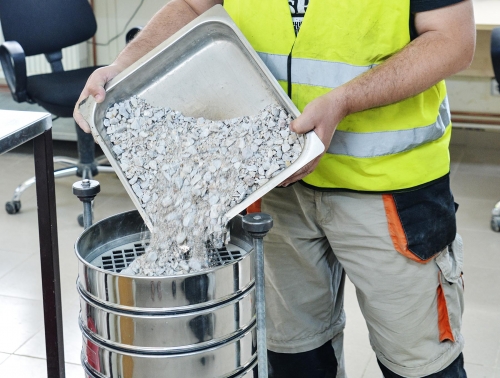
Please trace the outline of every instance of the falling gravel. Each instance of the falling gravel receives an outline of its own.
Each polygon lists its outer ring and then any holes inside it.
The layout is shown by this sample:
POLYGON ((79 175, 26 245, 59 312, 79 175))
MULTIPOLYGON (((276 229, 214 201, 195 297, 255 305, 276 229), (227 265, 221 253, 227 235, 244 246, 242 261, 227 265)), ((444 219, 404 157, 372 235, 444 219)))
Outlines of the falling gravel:
POLYGON ((145 254, 134 261, 120 273, 131 275, 156 276, 182 274, 199 271, 210 267, 210 258, 206 250, 221 247, 227 235, 225 213, 295 161, 303 150, 304 138, 288 130, 291 118, 284 109, 276 105, 268 106, 256 115, 218 121, 188 117, 175 110, 151 106, 142 99, 135 96, 128 100, 115 104, 109 108, 105 116, 104 125, 115 156, 130 186, 153 225, 150 242, 145 254))

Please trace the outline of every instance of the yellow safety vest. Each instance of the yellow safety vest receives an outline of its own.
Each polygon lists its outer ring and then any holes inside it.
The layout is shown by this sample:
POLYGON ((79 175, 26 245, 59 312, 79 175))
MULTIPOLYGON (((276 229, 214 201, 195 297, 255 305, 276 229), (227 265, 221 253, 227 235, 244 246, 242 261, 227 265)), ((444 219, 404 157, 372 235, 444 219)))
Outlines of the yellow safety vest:
MULTIPOLYGON (((291 99, 301 111, 312 100, 343 84, 384 61, 410 43, 409 25, 410 0, 310 0, 300 31, 295 37, 288 0, 225 0, 224 7, 285 90, 291 85, 291 99)), ((444 176, 449 172, 449 156, 448 147, 451 134, 450 115, 444 80, 420 94, 397 103, 356 113, 348 116, 339 124, 327 152, 313 173, 304 178, 305 183, 321 188, 341 188, 362 191, 391 191, 419 186, 444 176)))

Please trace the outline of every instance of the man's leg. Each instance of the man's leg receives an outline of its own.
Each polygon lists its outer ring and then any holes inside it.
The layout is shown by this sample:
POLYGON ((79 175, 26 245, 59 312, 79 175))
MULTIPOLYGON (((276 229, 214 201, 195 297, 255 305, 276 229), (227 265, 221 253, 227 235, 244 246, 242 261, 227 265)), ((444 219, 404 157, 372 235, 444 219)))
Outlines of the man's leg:
MULTIPOLYGON (((464 368, 463 354, 461 353, 456 360, 451 363, 448 367, 441 371, 427 376, 422 378, 467 378, 464 368)), ((403 378, 403 377, 393 372, 388 369, 378 360, 377 361, 382 372, 383 372, 384 378, 403 378)))
POLYGON ((322 346, 311 351, 293 354, 279 353, 268 351, 269 373, 269 378, 336 378, 337 370, 337 360, 331 342, 327 342, 322 346))
MULTIPOLYGON (((464 342, 460 330, 463 307, 463 282, 460 275, 462 267, 462 248, 458 235, 451 249, 446 248, 424 263, 415 261, 398 251, 390 231, 383 195, 345 193, 323 193, 323 205, 318 209, 334 209, 323 213, 322 225, 336 255, 355 287, 360 307, 368 326, 371 344, 382 364, 391 371, 404 377, 425 377, 443 371, 455 361, 462 351, 464 342)), ((439 219, 433 219, 433 227, 440 227, 439 219)))
POLYGON ((270 367, 272 372, 271 377, 313 377, 313 371, 317 371, 317 377, 345 377, 343 370, 336 375, 338 364, 335 356, 342 357, 342 342, 332 343, 332 339, 339 341, 345 324, 345 317, 343 309, 343 270, 335 257, 323 232, 318 226, 316 207, 319 205, 314 191, 306 190, 297 184, 287 188, 277 188, 264 197, 262 203, 262 211, 273 216, 274 226, 264 240, 266 287, 266 299, 267 331, 270 367), (311 364, 308 374, 298 374, 306 368, 311 364), (340 350, 334 352, 332 346, 340 350), (293 371, 295 375, 289 375, 293 371))

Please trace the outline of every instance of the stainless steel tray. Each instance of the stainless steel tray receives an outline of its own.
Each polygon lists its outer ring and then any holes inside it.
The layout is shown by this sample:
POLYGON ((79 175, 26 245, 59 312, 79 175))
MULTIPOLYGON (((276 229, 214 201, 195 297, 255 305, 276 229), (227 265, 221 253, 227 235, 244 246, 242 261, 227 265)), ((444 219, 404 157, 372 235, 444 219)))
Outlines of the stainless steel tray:
MULTIPOLYGON (((222 6, 218 4, 194 20, 109 82, 106 88, 106 99, 98 105, 91 96, 80 107, 81 113, 89 124, 92 132, 148 227, 153 230, 152 224, 119 166, 109 138, 104 129, 103 121, 106 110, 111 105, 137 95, 156 107, 169 107, 182 112, 185 116, 198 117, 214 120, 221 120, 256 114, 266 106, 272 103, 277 103, 287 110, 295 119, 300 113, 227 13, 222 6)), ((306 133, 306 141, 301 155, 295 162, 228 212, 226 216, 230 219, 267 193, 324 151, 324 146, 319 138, 314 132, 306 133)))

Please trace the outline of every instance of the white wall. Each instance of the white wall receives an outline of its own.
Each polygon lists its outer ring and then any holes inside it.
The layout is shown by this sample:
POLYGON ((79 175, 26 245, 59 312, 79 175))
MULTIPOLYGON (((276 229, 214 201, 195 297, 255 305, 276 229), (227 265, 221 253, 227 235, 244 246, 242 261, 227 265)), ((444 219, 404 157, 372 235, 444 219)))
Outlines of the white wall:
POLYGON ((102 65, 110 64, 116 57, 125 45, 125 34, 131 27, 138 26, 144 26, 151 17, 169 1, 167 0, 143 0, 143 3, 137 13, 125 29, 125 26, 141 2, 141 0, 94 0, 94 12, 96 16, 98 27, 96 38, 96 43, 107 43, 110 39, 119 34, 121 35, 106 46, 101 46, 97 45, 96 52, 97 64, 102 65))

